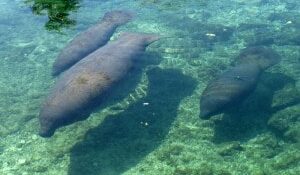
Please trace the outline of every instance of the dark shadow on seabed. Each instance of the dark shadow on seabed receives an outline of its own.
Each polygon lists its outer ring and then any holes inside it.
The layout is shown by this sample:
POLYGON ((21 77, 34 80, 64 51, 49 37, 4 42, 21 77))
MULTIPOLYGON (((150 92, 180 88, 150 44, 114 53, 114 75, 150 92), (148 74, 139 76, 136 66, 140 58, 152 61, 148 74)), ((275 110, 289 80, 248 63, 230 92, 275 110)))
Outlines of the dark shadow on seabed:
POLYGON ((59 30, 62 28, 69 27, 76 24, 75 20, 70 18, 69 15, 71 11, 75 11, 79 8, 79 4, 81 0, 25 0, 25 4, 29 5, 31 9, 33 14, 38 15, 46 15, 48 16, 48 20, 45 24, 45 28, 48 30, 59 30))
POLYGON ((255 91, 239 106, 234 109, 232 109, 224 114, 222 120, 215 120, 215 133, 213 141, 216 143, 220 143, 234 141, 243 141, 248 140, 254 137, 258 134, 268 129, 267 123, 272 114, 287 107, 298 104, 300 103, 300 99, 298 97, 300 93, 296 94, 292 97, 291 101, 277 106, 272 107, 273 97, 276 91, 283 89, 287 85, 292 83, 295 88, 295 80, 281 73, 264 73, 261 78, 255 91))
POLYGON ((168 132, 171 125, 174 119, 177 115, 177 109, 181 100, 190 95, 196 86, 196 81, 188 76, 183 75, 180 71, 172 69, 163 70, 159 68, 154 68, 147 72, 149 80, 149 88, 146 96, 133 104, 125 111, 119 114, 106 117, 102 124, 95 128, 90 130, 86 135, 84 140, 74 146, 71 152, 71 161, 69 171, 69 175, 119 175, 135 165, 148 154, 158 147, 162 142, 168 132), (150 103, 144 107, 143 103, 150 103))

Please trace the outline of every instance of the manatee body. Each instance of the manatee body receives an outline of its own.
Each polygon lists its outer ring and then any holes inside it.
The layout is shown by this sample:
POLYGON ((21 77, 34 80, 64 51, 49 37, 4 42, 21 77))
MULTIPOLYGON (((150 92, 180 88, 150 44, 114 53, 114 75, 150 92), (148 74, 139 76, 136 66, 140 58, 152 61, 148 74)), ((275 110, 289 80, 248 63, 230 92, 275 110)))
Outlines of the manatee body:
POLYGON ((124 33, 115 41, 113 41, 95 51, 74 65, 60 76, 57 81, 45 102, 39 114, 40 128, 40 135, 43 137, 48 137, 52 136, 57 128, 83 119, 81 115, 84 109, 88 108, 95 99, 107 98, 106 93, 111 87, 123 77, 124 77, 131 67, 134 59, 140 56, 144 52, 146 47, 151 43, 159 39, 157 35, 138 33, 124 33))
POLYGON ((69 68, 77 62, 83 58, 108 42, 113 34, 117 28, 119 26, 126 23, 131 20, 132 16, 131 12, 121 11, 112 11, 106 13, 100 22, 93 26, 89 28, 85 31, 76 36, 60 53, 55 61, 53 65, 52 71, 52 75, 55 76, 59 74, 69 68))
POLYGON ((255 88, 257 84, 259 76, 261 73, 260 69, 257 65, 253 64, 249 65, 245 64, 244 65, 240 65, 232 68, 221 75, 215 80, 208 85, 204 91, 201 97, 200 104, 201 110, 200 116, 203 118, 207 118, 213 115, 223 112, 227 108, 235 104, 236 103, 240 102, 252 92, 255 88))
POLYGON ((279 62, 280 58, 274 51, 268 48, 262 47, 250 47, 252 48, 247 48, 242 51, 237 59, 237 64, 217 77, 216 79, 210 82, 203 92, 200 101, 200 118, 206 119, 212 116, 223 112, 227 109, 240 103, 249 95, 254 91, 257 84, 260 76, 264 70, 279 62))

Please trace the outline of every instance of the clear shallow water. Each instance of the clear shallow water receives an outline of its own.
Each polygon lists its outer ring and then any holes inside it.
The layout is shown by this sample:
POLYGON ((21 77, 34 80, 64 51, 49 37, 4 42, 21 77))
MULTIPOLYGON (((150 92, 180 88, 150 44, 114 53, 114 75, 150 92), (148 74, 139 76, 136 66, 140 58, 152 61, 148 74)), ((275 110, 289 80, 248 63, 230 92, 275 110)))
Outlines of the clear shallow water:
POLYGON ((49 20, 46 10, 40 15, 33 14, 31 8, 33 1, 13 1, 3 0, 0 4, 0 73, 0 174, 119 174, 179 174, 300 174, 300 122, 299 89, 300 66, 299 37, 300 27, 299 1, 253 1, 249 2, 241 0, 225 1, 170 1, 166 0, 152 1, 78 1, 77 8, 70 8, 68 18, 72 20, 72 24, 50 28, 46 25, 49 20), (145 57, 136 63, 135 67, 121 87, 116 89, 116 96, 108 100, 106 106, 91 114, 88 120, 62 128, 50 139, 41 138, 37 135, 39 126, 37 118, 41 104, 55 81, 50 75, 53 62, 59 52, 71 38, 94 23, 107 11, 120 8, 133 10, 137 13, 136 19, 125 26, 118 29, 118 33, 122 31, 134 31, 156 33, 168 37, 150 46, 145 57), (199 98, 209 80, 226 69, 241 50, 247 45, 268 45, 278 52, 282 58, 281 62, 267 71, 262 77, 256 90, 237 111, 229 114, 219 115, 210 120, 199 120, 199 98), (142 103, 150 103, 146 108, 142 103), (208 34, 217 35, 212 37, 208 34))

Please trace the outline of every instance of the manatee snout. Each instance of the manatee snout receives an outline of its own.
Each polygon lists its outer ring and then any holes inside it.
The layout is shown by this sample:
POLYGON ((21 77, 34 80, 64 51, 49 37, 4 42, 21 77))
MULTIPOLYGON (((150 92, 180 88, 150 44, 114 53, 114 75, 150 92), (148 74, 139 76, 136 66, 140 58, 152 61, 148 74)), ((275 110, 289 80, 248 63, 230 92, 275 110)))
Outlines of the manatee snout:
POLYGON ((43 111, 40 113, 39 120, 40 126, 39 135, 42 137, 46 137, 44 138, 51 137, 53 134, 54 136, 55 131, 59 126, 58 120, 55 120, 56 117, 54 113, 49 113, 49 111, 43 111))
POLYGON ((52 136, 53 134, 54 136, 54 131, 56 130, 52 129, 51 129, 47 127, 41 127, 39 133, 40 136, 46 138, 48 138, 52 136))
POLYGON ((62 71, 66 69, 64 68, 68 66, 68 65, 64 67, 64 66, 58 64, 60 63, 56 62, 53 64, 53 68, 51 73, 53 77, 54 76, 58 76, 61 72, 64 72, 62 71))

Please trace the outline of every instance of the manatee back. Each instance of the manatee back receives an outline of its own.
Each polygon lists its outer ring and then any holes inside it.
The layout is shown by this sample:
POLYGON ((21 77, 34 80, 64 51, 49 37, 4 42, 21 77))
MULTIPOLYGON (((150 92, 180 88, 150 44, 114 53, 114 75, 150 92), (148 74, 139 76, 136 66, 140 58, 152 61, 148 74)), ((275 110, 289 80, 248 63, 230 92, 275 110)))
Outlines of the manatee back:
POLYGON ((238 66, 237 66, 230 69, 209 83, 202 94, 200 102, 200 117, 205 119, 211 116, 224 112, 225 109, 229 108, 233 105, 241 102, 255 89, 261 70, 256 64, 243 64, 238 66))
POLYGON ((46 101, 41 110, 39 118, 41 127, 40 131, 40 135, 46 137, 53 135, 54 131, 58 128, 65 125, 82 119, 82 113, 84 113, 84 108, 87 108, 92 101, 97 97, 108 89, 112 83, 109 77, 103 73, 99 72, 93 72, 88 69, 83 69, 77 73, 71 74, 65 74, 59 78, 57 82, 51 91, 46 101))

